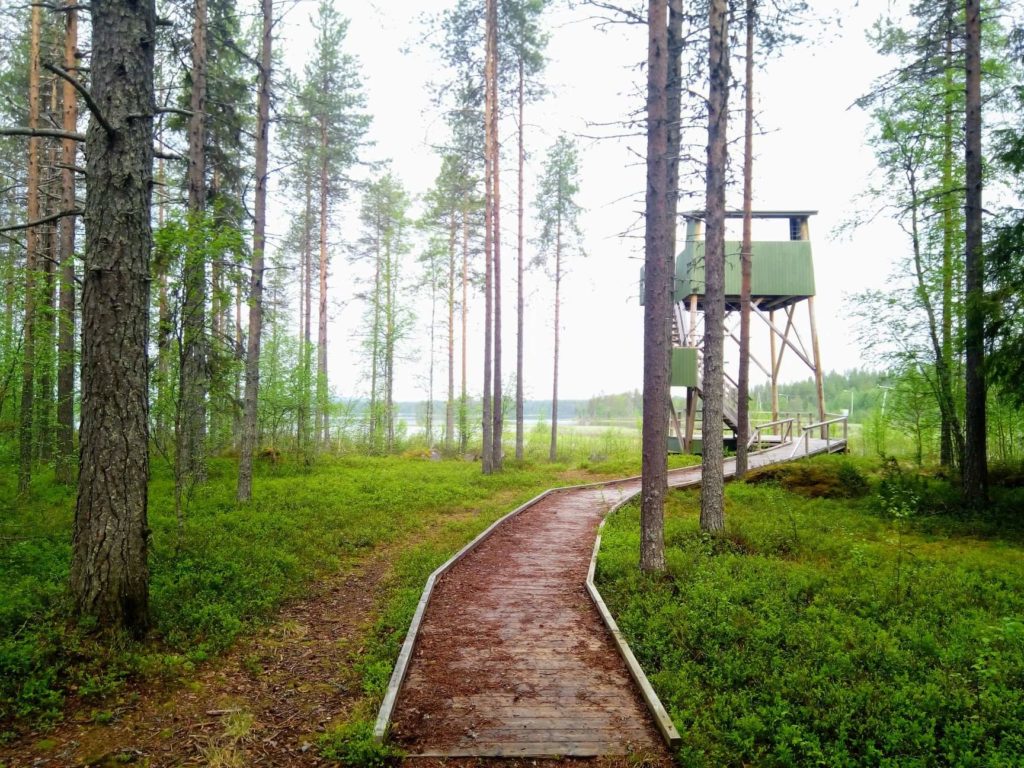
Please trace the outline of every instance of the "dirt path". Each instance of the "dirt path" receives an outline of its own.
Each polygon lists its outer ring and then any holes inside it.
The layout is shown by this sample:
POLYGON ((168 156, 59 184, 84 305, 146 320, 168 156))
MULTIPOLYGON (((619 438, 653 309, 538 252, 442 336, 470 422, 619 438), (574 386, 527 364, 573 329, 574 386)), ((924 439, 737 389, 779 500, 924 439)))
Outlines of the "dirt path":
POLYGON ((0 748, 0 763, 12 768, 143 765, 150 766, 209 766, 216 768, 259 766, 314 766, 327 764, 316 755, 315 738, 327 723, 344 716, 363 694, 351 668, 351 656, 377 610, 382 577, 387 573, 386 557, 379 556, 347 573, 317 584, 310 595, 283 607, 278 620, 265 633, 239 642, 225 657, 202 668, 183 686, 139 686, 133 703, 113 712, 112 722, 103 726, 90 721, 91 709, 71 710, 67 720, 46 736, 0 748))

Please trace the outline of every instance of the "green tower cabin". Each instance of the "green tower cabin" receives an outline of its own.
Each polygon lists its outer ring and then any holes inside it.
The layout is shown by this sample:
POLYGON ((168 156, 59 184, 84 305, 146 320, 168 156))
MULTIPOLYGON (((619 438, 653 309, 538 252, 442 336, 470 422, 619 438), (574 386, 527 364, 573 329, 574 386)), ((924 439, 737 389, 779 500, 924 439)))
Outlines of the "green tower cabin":
MULTIPOLYGON (((769 339, 768 357, 756 355, 751 347, 750 362, 770 380, 772 421, 779 419, 778 377, 781 364, 787 353, 801 361, 811 371, 816 385, 818 414, 821 421, 826 419, 819 343, 814 312, 815 285, 811 244, 809 237, 809 220, 817 211, 754 211, 753 220, 783 220, 788 222, 788 239, 752 241, 751 314, 752 330, 759 321, 767 328, 769 339), (800 304, 806 304, 808 325, 804 326, 797 315, 800 304), (810 349, 805 345, 800 325, 809 333, 810 349)), ((702 442, 694 438, 697 419, 697 402, 701 395, 704 296, 705 292, 704 262, 703 211, 684 214, 686 225, 685 248, 677 255, 673 296, 673 344, 671 386, 686 390, 685 423, 673 405, 670 410, 675 436, 670 441, 672 450, 699 451, 702 442)), ((741 242, 726 240, 725 248, 726 345, 738 354, 741 281, 740 260, 741 242)), ((727 365, 724 404, 725 423, 735 434, 739 430, 736 382, 727 365)), ((729 211, 725 216, 730 219, 742 218, 742 211, 729 211)))

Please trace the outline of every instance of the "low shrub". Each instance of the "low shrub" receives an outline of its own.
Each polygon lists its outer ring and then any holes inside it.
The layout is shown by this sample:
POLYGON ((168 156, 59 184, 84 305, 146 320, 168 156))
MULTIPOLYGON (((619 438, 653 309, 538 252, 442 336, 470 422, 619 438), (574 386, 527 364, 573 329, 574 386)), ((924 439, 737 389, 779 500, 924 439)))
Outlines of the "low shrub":
POLYGON ((831 457, 823 457, 810 461, 792 462, 773 465, 756 469, 748 473, 744 481, 750 484, 770 482, 778 483, 782 488, 809 498, 858 498, 868 493, 869 484, 867 479, 854 463, 846 459, 831 457))

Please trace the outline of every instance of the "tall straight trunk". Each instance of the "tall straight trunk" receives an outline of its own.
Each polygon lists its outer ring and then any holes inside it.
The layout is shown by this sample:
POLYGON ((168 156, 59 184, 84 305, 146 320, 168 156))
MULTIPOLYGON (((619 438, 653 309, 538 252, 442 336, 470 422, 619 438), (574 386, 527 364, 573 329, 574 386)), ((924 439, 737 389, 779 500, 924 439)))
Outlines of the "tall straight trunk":
POLYGON ((375 269, 373 295, 373 321, 371 329, 371 371, 369 413, 369 443, 372 452, 377 452, 379 448, 381 421, 378 397, 379 390, 378 383, 378 375, 382 368, 380 358, 381 324, 382 305, 381 301, 382 257, 380 242, 381 234, 379 221, 376 236, 375 269))
MULTIPOLYGON (((172 320, 168 289, 168 276, 169 264, 158 264, 159 273, 158 282, 157 337, 156 342, 157 352, 156 373, 157 371, 156 396, 158 405, 155 428, 155 438, 163 450, 169 446, 166 400, 170 381, 170 356, 172 336, 172 320)), ((165 186, 166 178, 164 170, 164 159, 159 159, 157 166, 156 185, 157 203, 157 223, 159 228, 164 227, 167 196, 165 186)), ((163 146, 163 132, 162 119, 159 115, 156 130, 157 144, 163 146)))
MULTIPOLYGON (((955 197, 953 189, 954 137, 953 91, 954 87, 953 50, 955 19, 955 0, 946 0, 944 22, 946 26, 944 61, 944 116, 942 134, 942 291, 941 348, 946 376, 939 388, 952 392, 953 342, 953 257, 956 228, 953 216, 955 197)), ((954 456, 953 425, 945 409, 942 409, 940 427, 940 464, 948 468, 963 457, 954 456)))
POLYGON ((433 430, 434 416, 434 381, 436 357, 436 325, 437 303, 437 272, 431 265, 431 294, 430 339, 429 370, 428 375, 428 398, 426 410, 426 436, 428 448, 434 448, 434 434, 433 430))
POLYGON ((735 478, 744 478, 748 467, 748 447, 750 426, 749 407, 750 349, 750 313, 752 262, 752 200, 754 43, 756 12, 756 0, 746 0, 745 80, 744 132, 743 183, 743 227, 740 260, 741 264, 740 321, 740 344, 737 395, 737 416, 738 424, 735 466, 735 478))
MULTIPOLYGON (((19 465, 18 486, 20 494, 27 493, 30 484, 34 454, 34 402, 37 272, 40 259, 40 240, 38 227, 28 227, 26 235, 24 310, 22 354, 22 381, 19 428, 19 465)), ((29 128, 34 130, 39 127, 41 5, 33 4, 31 11, 29 73, 29 128)), ((40 139, 34 136, 29 138, 27 185, 27 217, 30 222, 39 219, 39 161, 40 139)))
POLYGON ((523 386, 524 364, 524 313, 525 309, 524 294, 524 171, 525 161, 524 138, 524 91, 525 87, 524 58, 520 53, 518 64, 518 84, 517 91, 518 113, 518 167, 517 190, 517 334, 515 416, 516 422, 515 455, 518 462, 524 458, 524 397, 523 386))
MULTIPOLYGON (((73 481, 75 353, 75 273, 74 254, 76 223, 75 217, 67 216, 60 223, 60 257, 61 273, 59 306, 57 401, 57 449, 55 471, 57 482, 69 484, 73 481)), ((75 208, 75 181, 74 168, 78 144, 73 139, 63 139, 62 144, 62 209, 66 211, 75 208)), ((65 12, 64 69, 70 73, 76 72, 77 28, 77 11, 73 6, 73 0, 68 0, 65 12)), ((75 132, 77 125, 77 94, 71 83, 64 80, 62 98, 62 123, 64 131, 75 132)))
POLYGON ((391 454, 395 446, 393 391, 394 387, 394 361, 396 328, 395 317, 397 297, 394 292, 394 287, 396 280, 394 273, 393 254, 391 248, 389 236, 385 246, 385 273, 386 279, 384 287, 385 293, 385 367, 384 371, 385 389, 386 451, 391 454))
POLYGON ((668 187, 668 162, 667 78, 668 74, 667 7, 665 0, 650 0, 648 7, 647 168, 645 239, 644 357, 640 568, 647 572, 664 570, 664 501, 667 488, 667 451, 668 423, 666 411, 670 393, 669 374, 672 271, 669 248, 668 187))
POLYGON ((317 365, 317 413, 316 424, 317 440, 326 446, 329 439, 330 426, 328 408, 327 349, 327 279, 328 267, 327 234, 328 196, 329 189, 327 151, 328 145, 326 119, 320 118, 321 147, 320 188, 319 253, 319 287, 317 365))
MULTIPOLYGON (((561 214, 559 213, 556 229, 555 260, 555 279, 553 353, 553 376, 551 422, 551 437, 549 451, 549 461, 554 463, 557 459, 558 395, 559 362, 560 342, 560 288, 562 276, 561 268, 562 248, 562 227, 561 214)), ((563 207, 560 200, 559 208, 563 207)))
POLYGON ((709 12, 709 74, 708 139, 705 264, 706 287, 704 300, 705 318, 702 438, 702 472, 700 526, 703 531, 720 532, 724 530, 723 427, 724 368, 723 364, 724 330, 724 276, 725 177, 727 170, 727 132, 729 69, 727 45, 727 31, 728 9, 726 0, 711 0, 709 12))
POLYGON ((252 493, 252 466, 258 438, 258 398, 260 375, 260 350, 262 327, 262 314, 268 165, 272 58, 273 0, 262 0, 262 36, 258 77, 257 125, 255 166, 256 182, 254 213, 253 252, 249 302, 249 330, 247 344, 243 426, 237 492, 238 502, 250 501, 252 493))
POLYGON ((147 354, 149 321, 153 137, 155 8, 152 0, 101 0, 92 4, 91 94, 113 131, 108 132, 93 116, 87 133, 86 156, 88 179, 85 210, 85 262, 83 271, 80 460, 70 573, 71 590, 78 613, 95 617, 102 626, 121 626, 140 634, 149 624, 147 551, 149 531, 147 519, 148 445, 148 373, 147 354))
POLYGON ((984 345, 985 330, 982 184, 981 42, 980 0, 966 0, 966 102, 967 112, 965 130, 966 201, 965 212, 966 234, 965 270, 966 280, 965 313, 965 365, 966 379, 965 446, 963 465, 963 489, 965 497, 976 505, 987 501, 986 391, 984 345))
MULTIPOLYGON (((42 462, 49 462, 53 457, 55 441, 54 396, 56 298, 58 275, 56 268, 59 264, 59 243, 55 222, 41 228, 41 250, 44 259, 40 265, 41 286, 37 316, 38 331, 36 345, 37 390, 35 398, 36 414, 34 420, 36 425, 36 442, 38 457, 42 462)), ((59 178, 57 167, 60 147, 57 141, 50 139, 47 143, 46 172, 40 184, 42 214, 51 215, 59 211, 62 195, 53 189, 59 178)), ((56 123, 60 109, 58 96, 59 90, 56 76, 50 80, 50 98, 46 122, 56 123)))
POLYGON ((493 424, 492 439, 492 471, 501 471, 503 462, 503 392, 502 369, 501 278, 500 174, 500 145, 498 129, 500 104, 498 90, 499 51, 497 37, 497 0, 492 3, 490 30, 492 55, 491 77, 492 107, 490 115, 491 124, 492 180, 492 221, 494 232, 492 240, 493 258, 493 295, 494 307, 493 330, 493 388, 492 411, 493 424))
MULTIPOLYGON (((669 0, 668 4, 666 98, 667 166, 666 235, 666 252, 669 274, 674 276, 674 268, 677 249, 677 214, 679 194, 679 162, 681 138, 681 59, 684 43, 682 31, 683 19, 682 0, 669 0)), ((670 380, 666 405, 672 420, 676 419, 675 405, 672 399, 670 380)), ((671 303, 674 297, 670 296, 670 315, 674 312, 671 303)))
MULTIPOLYGON (((179 377, 179 395, 176 464, 176 486, 188 481, 203 482, 206 476, 205 444, 209 380, 206 320, 206 261, 203 253, 185 253, 182 276, 184 295, 182 306, 182 344, 179 377)), ((206 207, 206 159, 205 155, 206 123, 205 116, 207 81, 207 0, 194 0, 191 63, 191 93, 188 135, 188 168, 187 172, 188 206, 192 227, 205 226, 203 219, 206 207)))
POLYGON ((309 449, 315 441, 310 439, 310 421, 312 406, 311 400, 312 374, 312 352, 311 329, 312 303, 312 184, 311 179, 307 177, 305 184, 306 197, 305 206, 304 239, 304 284, 299 288, 304 295, 302 325, 302 359, 303 383, 301 427, 305 449, 309 449))
POLYGON ((456 242, 458 226, 455 209, 450 212, 449 254, 447 285, 447 302, 448 316, 447 320, 448 352, 448 380, 444 445, 446 450, 450 451, 454 443, 455 407, 455 335, 455 296, 456 242))
POLYGON ((468 319, 468 281, 469 242, 468 211, 464 208, 461 215, 462 241, 462 265, 461 278, 462 300, 460 313, 461 329, 461 358, 460 415, 460 452, 464 454, 468 448, 468 403, 467 380, 467 363, 468 341, 467 331, 468 319))
POLYGON ((482 408, 482 470, 485 475, 493 472, 492 371, 492 351, 494 274, 493 267, 494 231, 493 227, 495 210, 493 194, 494 158, 493 147, 494 143, 492 115, 495 109, 496 95, 493 91, 492 73, 496 67, 495 39, 492 30, 494 23, 492 11, 496 14, 496 0, 486 0, 485 110, 485 146, 484 150, 485 168, 485 240, 484 247, 485 269, 484 356, 482 408))

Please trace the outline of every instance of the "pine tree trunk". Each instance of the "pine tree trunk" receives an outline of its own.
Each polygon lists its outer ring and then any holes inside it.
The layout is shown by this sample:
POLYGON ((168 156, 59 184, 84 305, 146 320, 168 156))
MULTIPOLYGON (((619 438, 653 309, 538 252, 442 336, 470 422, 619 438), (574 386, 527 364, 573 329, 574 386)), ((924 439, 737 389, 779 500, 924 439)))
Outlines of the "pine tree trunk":
POLYGON ((317 388, 317 419, 316 423, 317 441, 324 445, 328 444, 330 427, 329 418, 327 358, 327 277, 328 271, 327 230, 328 198, 327 135, 326 122, 322 117, 320 122, 321 136, 320 201, 319 241, 320 247, 319 270, 318 343, 317 388))
MULTIPOLYGON (((562 252, 562 244, 561 240, 562 228, 561 216, 559 213, 556 232, 555 255, 555 286, 554 309, 553 380, 551 418, 551 437, 549 451, 549 462, 557 462, 558 410, 558 388, 560 341, 560 288, 562 276, 561 266, 562 252)), ((559 201, 559 209, 561 210, 563 201, 559 201)))
POLYGON ((455 299, 456 240, 458 227, 455 209, 450 212, 450 228, 447 297, 448 316, 447 320, 448 340, 448 381, 446 411, 446 423, 444 444, 447 451, 451 450, 454 444, 455 410, 455 299))
POLYGON ((121 626, 140 633, 148 626, 147 504, 148 460, 148 389, 149 265, 152 242, 150 223, 153 146, 155 9, 152 0, 99 0, 92 4, 91 93, 114 131, 109 134, 94 117, 87 133, 86 154, 88 178, 85 213, 86 239, 82 303, 81 420, 78 496, 75 514, 70 583, 77 612, 96 617, 102 626, 121 626))
MULTIPOLYGON (((954 102, 951 95, 954 91, 953 48, 956 14, 954 0, 946 0, 945 15, 943 22, 946 26, 944 60, 944 115, 942 139, 942 292, 941 353, 944 360, 943 370, 936 373, 946 374, 939 388, 946 392, 952 393, 953 339, 953 262, 954 240, 956 235, 953 211, 955 196, 953 189, 954 137, 954 102)), ((963 457, 955 456, 954 445, 953 425, 946 408, 941 408, 940 413, 940 465, 950 468, 963 457)))
POLYGON ((525 309, 524 294, 524 169, 525 161, 524 138, 524 95, 525 81, 523 56, 520 55, 518 63, 518 87, 517 91, 518 109, 518 152, 517 209, 517 341, 516 364, 516 396, 515 413, 516 423, 515 456, 517 461, 522 461, 524 457, 524 395, 523 386, 524 364, 524 313, 525 309))
POLYGON ((306 183, 306 201, 304 231, 304 284, 300 289, 304 295, 303 313, 302 356, 303 382, 302 405, 302 431, 304 448, 308 451, 316 441, 310 438, 310 425, 312 405, 311 399, 312 379, 312 355, 311 326, 312 304, 312 182, 307 176, 306 183))
MULTIPOLYGON (((40 259, 39 227, 30 227, 26 233, 26 244, 23 338, 22 351, 22 380, 19 429, 19 467, 18 484, 19 494, 28 493, 34 458, 34 409, 37 272, 40 259)), ((29 129, 39 128, 40 106, 40 65, 41 5, 32 5, 31 16, 29 73, 29 129)), ((39 161, 40 139, 34 136, 29 139, 27 186, 27 216, 29 221, 40 219, 39 161)))
MULTIPOLYGON (((206 477, 206 458, 205 454, 208 386, 206 315, 206 261, 202 253, 186 252, 182 271, 184 295, 181 309, 182 341, 179 381, 179 395, 176 467, 176 483, 203 482, 206 477)), ((206 123, 205 119, 207 66, 206 41, 206 0, 194 0, 191 63, 191 92, 188 137, 188 163, 187 180, 190 227, 204 226, 203 217, 206 206, 205 157, 206 123)))
POLYGON ((468 449, 468 403, 467 380, 467 363, 468 341, 467 331, 468 317, 468 282, 469 240, 468 212, 463 208, 462 215, 462 270, 461 277, 462 301, 460 314, 461 326, 461 359, 460 416, 460 453, 465 454, 468 449))
POLYGON ((702 472, 700 525, 702 530, 717 533, 724 530, 723 434, 724 430, 723 409, 724 383, 723 349, 724 345, 724 270, 725 178, 727 170, 727 129, 729 73, 727 24, 728 10, 726 0, 711 0, 710 6, 708 143, 705 266, 706 287, 704 300, 705 318, 702 438, 702 472))
MULTIPOLYGON (((57 481, 66 484, 73 483, 75 354, 75 323, 76 317, 74 252, 76 225, 75 217, 68 216, 62 219, 60 226, 60 262, 61 266, 57 393, 57 457, 55 471, 57 481)), ((73 168, 78 147, 74 140, 66 139, 62 143, 62 208, 66 211, 75 208, 75 180, 73 168)), ((70 73, 76 73, 77 26, 77 10, 65 10, 64 69, 70 73)), ((72 85, 65 81, 63 85, 63 130, 74 133, 77 125, 77 94, 72 85)), ((73 0, 68 0, 67 5, 72 5, 73 0)))
POLYGON ((498 68, 499 64, 497 0, 491 3, 490 33, 493 39, 491 45, 493 61, 491 69, 492 87, 491 133, 492 171, 492 220, 494 231, 492 240, 493 258, 493 300, 494 304, 493 331, 493 382, 492 415, 493 422, 492 437, 492 471, 501 471, 503 463, 503 400, 502 364, 501 287, 500 164, 499 119, 498 68))
POLYGON ((667 25, 667 3, 663 0, 650 0, 648 7, 647 171, 645 239, 644 356, 640 568, 645 571, 661 571, 665 568, 663 522, 664 501, 667 488, 667 453, 668 423, 666 408, 670 396, 669 375, 672 262, 669 246, 669 227, 674 224, 668 218, 668 161, 667 80, 668 74, 667 25))
POLYGON ((746 37, 744 133, 743 186, 743 226, 741 250, 741 289, 740 300, 741 310, 737 416, 738 424, 735 466, 735 477, 739 479, 745 477, 748 466, 748 449, 750 426, 749 403, 750 339, 750 311, 752 268, 752 216, 753 112, 754 41, 756 12, 756 0, 746 0, 746 37))
POLYGON ((484 247, 485 269, 484 354, 482 408, 482 470, 484 474, 492 474, 493 467, 492 361, 493 303, 494 279, 493 275, 494 221, 493 177, 494 143, 492 114, 495 108, 496 95, 493 91, 492 73, 496 65, 496 53, 494 49, 492 10, 496 12, 496 0, 486 0, 485 110, 485 146, 484 150, 485 168, 485 240, 484 247))
POLYGON ((967 191, 965 212, 966 234, 965 274, 966 278, 965 315, 965 365, 966 379, 965 446, 963 465, 963 489, 965 497, 973 504, 985 504, 988 493, 987 471, 986 388, 984 365, 985 318, 984 295, 984 264, 982 218, 982 153, 981 76, 981 37, 980 0, 966 0, 966 84, 967 102, 965 166, 967 191))
MULTIPOLYGON (((59 243, 54 222, 41 227, 41 251, 44 256, 40 265, 41 289, 38 295, 40 302, 37 308, 37 340, 35 345, 37 384, 35 399, 36 413, 35 417, 37 454, 40 462, 48 462, 53 458, 55 442, 54 398, 56 299, 58 276, 56 268, 59 263, 59 243)), ((62 196, 52 188, 59 177, 56 167, 59 155, 59 142, 50 138, 47 143, 45 174, 41 174, 40 190, 42 199, 41 208, 44 215, 51 215, 59 212, 62 196)), ((59 119, 59 108, 57 78, 50 79, 50 98, 46 121, 54 125, 59 119)))
POLYGON ((255 170, 256 178, 252 269, 249 302, 249 329, 247 346, 243 429, 237 493, 238 502, 248 502, 252 494, 252 465, 258 439, 258 398, 260 375, 260 350, 262 327, 262 313, 268 165, 272 61, 273 0, 262 0, 262 36, 258 82, 257 123, 255 170))

